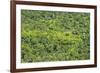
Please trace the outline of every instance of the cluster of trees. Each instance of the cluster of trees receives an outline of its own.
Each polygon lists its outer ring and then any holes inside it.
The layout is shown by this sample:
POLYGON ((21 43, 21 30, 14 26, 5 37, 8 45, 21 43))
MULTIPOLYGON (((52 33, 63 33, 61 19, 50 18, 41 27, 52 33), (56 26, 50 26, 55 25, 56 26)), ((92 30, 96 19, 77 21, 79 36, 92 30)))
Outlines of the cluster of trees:
POLYGON ((81 12, 82 13, 76 12, 68 12, 52 11, 48 11, 30 10, 22 10, 21 13, 21 61, 25 63, 28 62, 32 62, 55 61, 59 61, 76 60, 85 60, 90 58, 90 32, 89 34, 90 26, 90 15, 89 13, 85 13, 81 12))

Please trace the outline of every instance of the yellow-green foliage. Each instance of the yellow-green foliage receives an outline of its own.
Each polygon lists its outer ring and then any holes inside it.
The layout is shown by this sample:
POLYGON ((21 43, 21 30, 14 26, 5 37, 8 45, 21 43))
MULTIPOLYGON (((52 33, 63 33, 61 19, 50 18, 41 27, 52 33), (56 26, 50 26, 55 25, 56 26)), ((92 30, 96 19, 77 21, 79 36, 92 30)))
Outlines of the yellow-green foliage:
POLYGON ((26 63, 27 62, 33 62, 50 61, 59 61, 76 60, 85 60, 91 58, 89 57, 90 52, 89 48, 90 44, 89 45, 90 37, 89 29, 90 19, 90 14, 88 13, 69 12, 65 12, 47 11, 38 11, 26 10, 22 10, 21 13, 22 24, 21 27, 21 61, 26 63))

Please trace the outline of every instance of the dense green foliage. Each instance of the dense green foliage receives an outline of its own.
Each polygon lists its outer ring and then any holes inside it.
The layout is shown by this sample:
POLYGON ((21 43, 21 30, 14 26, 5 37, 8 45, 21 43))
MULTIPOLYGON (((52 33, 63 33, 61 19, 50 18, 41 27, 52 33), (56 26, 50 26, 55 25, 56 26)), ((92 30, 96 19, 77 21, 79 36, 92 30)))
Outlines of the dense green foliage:
POLYGON ((22 10, 21 13, 21 61, 25 63, 28 62, 32 62, 55 61, 59 61, 76 60, 85 60, 90 58, 90 41, 90 35, 89 30, 90 30, 89 26, 90 22, 90 14, 88 13, 71 12, 67 12, 47 11, 25 10, 22 10))

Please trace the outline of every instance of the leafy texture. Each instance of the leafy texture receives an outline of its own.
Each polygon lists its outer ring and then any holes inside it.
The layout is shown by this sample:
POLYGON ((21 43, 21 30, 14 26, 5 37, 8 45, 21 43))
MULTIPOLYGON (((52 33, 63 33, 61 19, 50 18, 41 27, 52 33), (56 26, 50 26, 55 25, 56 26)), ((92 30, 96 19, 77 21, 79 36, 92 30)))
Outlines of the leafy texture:
POLYGON ((90 22, 90 15, 89 13, 85 13, 81 12, 82 13, 76 12, 65 12, 51 11, 27 10, 22 10, 21 13, 21 62, 25 63, 30 62, 35 62, 52 61, 60 61, 77 60, 85 60, 90 58, 90 41, 90 35, 89 30, 90 30, 89 26, 90 22))

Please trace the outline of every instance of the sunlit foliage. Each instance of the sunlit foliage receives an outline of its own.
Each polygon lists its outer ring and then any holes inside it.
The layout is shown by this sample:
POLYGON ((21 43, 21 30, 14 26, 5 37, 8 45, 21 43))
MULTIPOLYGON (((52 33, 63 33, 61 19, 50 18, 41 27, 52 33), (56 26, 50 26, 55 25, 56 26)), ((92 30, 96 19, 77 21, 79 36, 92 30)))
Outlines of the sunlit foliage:
POLYGON ((21 62, 25 62, 23 63, 30 62, 36 62, 53 61, 60 61, 77 60, 85 60, 90 58, 90 32, 89 34, 90 26, 90 15, 89 13, 69 12, 51 11, 27 10, 21 10, 21 62))

